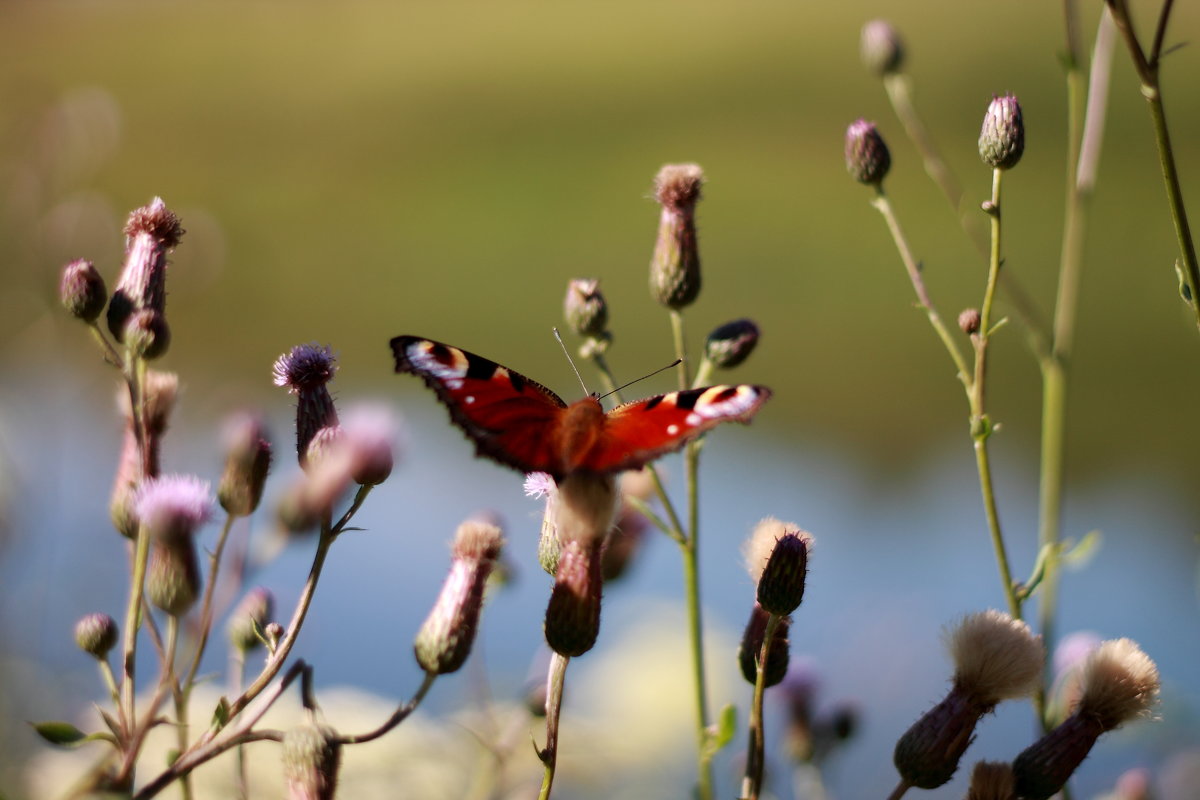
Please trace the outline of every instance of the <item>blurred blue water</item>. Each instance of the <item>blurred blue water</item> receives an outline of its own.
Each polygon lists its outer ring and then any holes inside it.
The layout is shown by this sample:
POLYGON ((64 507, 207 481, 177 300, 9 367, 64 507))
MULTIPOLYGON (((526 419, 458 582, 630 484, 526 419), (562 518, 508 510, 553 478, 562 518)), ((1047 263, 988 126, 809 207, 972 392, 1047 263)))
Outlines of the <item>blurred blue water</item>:
MULTIPOLYGON (((762 420, 747 430, 730 425, 708 438, 702 470, 702 574, 706 624, 736 640, 754 595, 740 556, 740 544, 756 521, 767 514, 798 522, 817 536, 805 602, 793 619, 793 653, 812 656, 822 674, 822 703, 852 698, 863 711, 862 732, 830 767, 830 786, 839 797, 883 796, 895 781, 890 752, 898 733, 944 694, 949 672, 940 642, 940 628, 967 612, 1004 605, 984 526, 970 451, 963 441, 935 443, 901 474, 882 475, 840 454, 834 443, 805 441, 762 420)), ((420 681, 410 642, 436 595, 448 564, 448 542, 457 523, 479 509, 494 509, 506 520, 516 583, 495 595, 485 613, 475 664, 436 685, 427 708, 441 713, 479 700, 478 674, 484 664, 493 697, 518 697, 541 643, 541 618, 550 583, 533 558, 542 505, 523 496, 520 475, 471 457, 471 448, 430 398, 405 407, 405 452, 393 477, 373 493, 355 522, 366 530, 345 534, 335 545, 295 654, 316 665, 317 687, 350 684, 390 697, 405 697, 420 681)), ((120 618, 126 569, 125 548, 106 518, 119 430, 110 396, 86 397, 88 383, 71 374, 15 368, 0 393, 0 432, 10 501, 0 577, 0 631, 7 676, 2 707, 8 719, 69 718, 102 693, 89 660, 74 649, 70 630, 79 615, 100 609, 120 618)), ((1157 764, 1170 753, 1200 742, 1200 635, 1197 612, 1195 518, 1189 498, 1163 476, 1143 473, 1131 462, 1127 471, 1072 489, 1066 512, 1071 535, 1101 529, 1104 545, 1086 567, 1063 578, 1061 630, 1090 629, 1104 637, 1134 637, 1159 664, 1166 688, 1161 721, 1106 738, 1078 774, 1080 797, 1102 792, 1125 767, 1157 764)), ((678 602, 683 592, 679 557, 669 540, 654 534, 629 578, 607 590, 601 643, 582 663, 605 658, 624 627, 644 620, 644 610, 678 602)), ((1033 464, 1019 458, 997 470, 1002 511, 1017 575, 1027 572, 1034 553, 1036 481, 1033 464)), ((164 468, 217 479, 221 457, 213 419, 196 419, 185 391, 178 424, 168 440, 164 468)), ((968 759, 1010 759, 1031 740, 1029 707, 1011 703, 981 725, 968 759)), ((314 540, 295 542, 249 579, 273 588, 285 619, 309 565, 314 540)), ((266 503, 296 469, 290 450, 291 412, 282 396, 270 415, 278 456, 266 503)), ((225 666, 220 637, 204 668, 217 673, 225 666)), ((691 718, 678 720, 683 759, 690 752, 691 718)), ((750 687, 713 700, 745 708, 750 687)), ((963 777, 929 797, 961 797, 963 777)), ((27 752, 33 736, 22 731, 9 753, 27 752)), ((681 464, 663 460, 678 495, 681 464)), ((686 682, 686 652, 675 665, 645 665, 676 670, 686 682)), ((201 538, 210 547, 217 531, 211 525, 201 538)))

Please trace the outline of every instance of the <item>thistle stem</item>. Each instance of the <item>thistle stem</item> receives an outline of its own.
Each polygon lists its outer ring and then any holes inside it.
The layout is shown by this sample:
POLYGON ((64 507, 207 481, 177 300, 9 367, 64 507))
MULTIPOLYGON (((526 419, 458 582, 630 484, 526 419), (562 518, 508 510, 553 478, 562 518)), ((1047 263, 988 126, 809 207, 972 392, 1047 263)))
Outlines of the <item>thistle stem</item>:
POLYGON ((556 769, 560 715, 563 697, 566 670, 570 659, 556 652, 552 656, 547 678, 546 717, 546 731, 547 739, 546 746, 537 753, 544 766, 544 773, 538 800, 547 800, 550 796, 556 769))
POLYGON ((365 734, 339 737, 339 742, 343 744, 355 744, 368 742, 381 737, 392 730, 411 714, 417 707, 431 688, 438 676, 436 672, 426 672, 422 683, 411 699, 397 708, 395 712, 379 727, 365 734))
POLYGON ((763 642, 758 658, 755 684, 748 722, 748 730, 749 740, 745 773, 741 796, 745 800, 758 800, 761 791, 765 758, 765 733, 763 725, 763 703, 766 669, 775 632, 781 620, 780 615, 770 614, 765 627, 763 642))

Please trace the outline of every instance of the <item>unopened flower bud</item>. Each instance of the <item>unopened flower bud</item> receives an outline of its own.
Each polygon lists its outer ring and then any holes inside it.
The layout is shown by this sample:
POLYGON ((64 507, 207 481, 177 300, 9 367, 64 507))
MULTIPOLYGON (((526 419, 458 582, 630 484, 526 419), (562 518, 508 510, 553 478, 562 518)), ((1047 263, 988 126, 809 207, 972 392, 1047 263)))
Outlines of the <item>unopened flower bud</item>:
POLYGON ((118 638, 118 628, 116 623, 110 615, 102 613, 93 613, 80 618, 75 627, 75 641, 79 648, 99 660, 104 658, 111 649, 116 645, 118 638))
POLYGON ((108 307, 107 320, 110 332, 119 341, 124 341, 129 316, 138 310, 148 309, 161 314, 165 313, 167 255, 179 242, 184 232, 176 215, 167 209, 160 198, 155 198, 152 203, 132 212, 125 229, 126 238, 126 256, 122 271, 108 307))
POLYGON ((785 616, 793 612, 803 599, 807 569, 808 553, 812 543, 812 535, 793 524, 767 517, 758 524, 746 546, 747 569, 757 585, 757 600, 768 613, 785 616))
POLYGON ((268 644, 269 649, 273 652, 277 648, 279 641, 285 636, 285 630, 281 624, 277 622, 270 622, 264 628, 264 634, 268 644))
POLYGON ((851 176, 861 183, 868 185, 880 185, 889 171, 891 162, 889 150, 874 123, 860 118, 848 127, 845 138, 845 157, 847 169, 851 176))
POLYGON ((197 529, 210 518, 212 505, 207 484, 191 476, 172 475, 145 481, 138 491, 135 503, 135 513, 151 544, 146 580, 146 595, 154 605, 174 616, 184 614, 195 601, 200 592, 200 575, 193 538, 197 529))
POLYGON ((1018 163, 1023 153, 1025 133, 1021 108, 1015 96, 1008 94, 993 98, 986 112, 979 140, 979 154, 986 165, 997 169, 1010 169, 1018 163))
POLYGON ((499 558, 503 544, 503 536, 499 526, 477 521, 468 521, 460 525, 455 538, 451 571, 433 608, 415 638, 414 649, 417 661, 426 672, 440 675, 454 672, 462 666, 468 656, 475 637, 487 579, 499 558))
POLYGON ((311 719, 286 731, 283 740, 283 765, 289 800, 334 800, 341 757, 341 745, 334 730, 311 719))
POLYGON ((700 260, 695 224, 695 207, 700 197, 700 191, 704 178, 702 169, 697 164, 673 164, 662 167, 655 179, 655 195, 662 208, 657 240, 651 264, 650 288, 653 298, 661 304, 677 310, 690 305, 698 296, 701 286, 700 260))
POLYGON ((902 777, 913 787, 928 789, 937 788, 950 780, 973 736, 976 723, 1000 701, 1033 694, 1039 684, 1044 657, 1041 639, 1033 634, 1025 623, 998 611, 991 610, 967 616, 949 637, 949 649, 955 664, 955 673, 951 690, 944 700, 919 719, 897 742, 893 760, 902 777))
POLYGON ((390 411, 382 406, 362 406, 353 409, 348 413, 342 426, 353 462, 351 473, 352 480, 359 485, 372 486, 382 483, 390 476, 394 466, 394 444, 396 437, 396 423, 390 411))
POLYGON ((1012 766, 1018 795, 1025 800, 1046 800, 1058 792, 1089 753, 1098 737, 1132 719, 1149 715, 1158 697, 1159 677, 1156 665, 1131 639, 1106 641, 1090 655, 1083 668, 1079 705, 1068 719, 1018 756, 1012 766))
POLYGON ((605 336, 608 322, 608 309, 606 301, 599 288, 599 281, 595 279, 571 279, 569 283, 564 302, 564 315, 569 328, 578 335, 596 338, 605 336))
POLYGON ((224 470, 218 488, 217 497, 223 509, 232 516, 247 516, 257 508, 261 499, 272 456, 272 448, 260 418, 254 415, 242 413, 228 420, 225 433, 226 457, 224 470))
POLYGON ((255 587, 246 594, 233 612, 228 624, 228 632, 231 642, 236 649, 244 653, 255 649, 262 644, 258 631, 264 631, 272 616, 274 602, 272 593, 264 587, 255 587))
POLYGON ((981 314, 979 310, 974 308, 969 308, 962 311, 958 317, 958 325, 965 334, 970 335, 977 333, 979 331, 981 323, 981 314))
POLYGON ((92 262, 80 259, 69 263, 63 269, 60 285, 60 299, 65 309, 73 316, 82 321, 90 323, 97 319, 107 303, 107 289, 104 281, 92 262))
POLYGON ((904 53, 902 42, 898 32, 890 23, 880 18, 866 23, 862 29, 860 43, 860 55, 865 66, 877 77, 900 71, 903 65, 904 53))
POLYGON ((142 309, 132 312, 126 321, 122 340, 132 353, 138 357, 150 360, 157 359, 166 353, 170 344, 170 331, 164 315, 160 312, 152 309, 142 309))
POLYGON ((593 647, 598 637, 600 626, 602 583, 600 548, 599 542, 587 542, 572 539, 564 540, 558 562, 555 582, 545 615, 544 632, 547 644, 558 654, 569 657, 581 656, 593 647))
MULTIPOLYGON (((771 615, 756 602, 744 631, 738 653, 738 660, 742 675, 747 682, 755 685, 767 625, 771 615)), ((790 658, 788 634, 791 620, 786 617, 780 617, 774 631, 764 671, 764 687, 774 686, 782 681, 787 673, 790 658)))
POLYGON ((334 376, 337 369, 331 349, 313 344, 296 345, 276 360, 273 368, 275 385, 287 388, 288 392, 297 396, 296 426, 297 432, 297 453, 301 467, 306 466, 308 447, 315 433, 323 428, 338 425, 338 418, 332 397, 327 388, 327 384, 334 376))
POLYGON ((985 762, 977 762, 972 771, 971 778, 966 800, 1012 800, 1017 797, 1012 769, 1009 764, 1001 762, 985 762))
POLYGON ((733 368, 744 362, 754 350, 760 337, 760 330, 752 320, 743 318, 719 326, 710 333, 706 341, 706 357, 717 366, 723 368, 733 368))

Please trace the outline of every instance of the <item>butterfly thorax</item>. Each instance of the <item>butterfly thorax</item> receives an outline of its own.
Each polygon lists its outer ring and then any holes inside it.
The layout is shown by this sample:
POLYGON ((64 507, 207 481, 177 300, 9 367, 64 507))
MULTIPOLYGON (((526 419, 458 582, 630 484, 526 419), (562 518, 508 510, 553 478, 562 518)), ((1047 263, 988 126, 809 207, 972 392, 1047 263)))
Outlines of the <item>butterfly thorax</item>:
POLYGON ((568 406, 563 415, 559 426, 557 443, 564 474, 573 471, 586 461, 593 448, 600 440, 605 423, 605 413, 598 399, 592 395, 577 401, 568 406))

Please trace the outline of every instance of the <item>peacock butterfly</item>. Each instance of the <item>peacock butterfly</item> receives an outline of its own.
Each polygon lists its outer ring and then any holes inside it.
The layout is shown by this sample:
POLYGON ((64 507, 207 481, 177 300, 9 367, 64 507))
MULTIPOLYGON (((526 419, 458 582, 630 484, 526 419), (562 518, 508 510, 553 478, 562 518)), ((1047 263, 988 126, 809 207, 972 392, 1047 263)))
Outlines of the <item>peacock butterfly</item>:
POLYGON ((415 336, 397 336, 390 341, 398 372, 418 375, 447 407, 452 421, 475 443, 477 454, 524 472, 546 472, 557 481, 574 472, 610 473, 642 467, 724 421, 748 422, 772 393, 766 387, 751 385, 721 385, 672 392, 617 406, 606 413, 594 394, 568 405, 548 388, 488 359, 448 345, 415 336))

